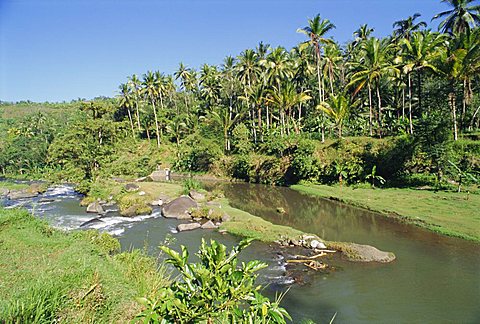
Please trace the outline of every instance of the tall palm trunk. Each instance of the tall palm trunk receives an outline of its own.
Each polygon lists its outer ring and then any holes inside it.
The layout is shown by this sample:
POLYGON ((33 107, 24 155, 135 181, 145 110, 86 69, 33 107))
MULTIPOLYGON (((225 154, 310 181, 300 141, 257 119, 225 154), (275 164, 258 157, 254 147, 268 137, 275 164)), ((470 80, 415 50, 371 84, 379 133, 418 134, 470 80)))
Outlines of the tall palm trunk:
POLYGON ((456 96, 453 82, 451 82, 450 89, 449 97, 449 101, 450 107, 452 111, 453 126, 454 134, 454 140, 456 141, 458 138, 457 120, 456 113, 456 96))
POLYGON ((380 81, 379 79, 377 80, 376 91, 378 102, 378 117, 379 133, 380 139, 382 136, 382 108, 380 90, 380 81))
POLYGON ((157 113, 155 105, 155 101, 153 100, 152 99, 152 103, 154 115, 156 129, 157 147, 160 147, 160 137, 159 126, 157 113))
MULTIPOLYGON (((321 57, 319 44, 316 44, 317 64, 317 77, 319 92, 319 98, 320 102, 324 101, 323 95, 323 91, 321 74, 320 69, 321 61, 321 57)), ((322 110, 321 130, 321 140, 323 144, 325 141, 325 127, 324 122, 325 118, 325 114, 322 110)))
POLYGON ((136 118, 138 130, 139 132, 141 131, 140 120, 139 113, 138 98, 136 101, 136 118))
POLYGON ((421 70, 418 70, 417 74, 418 90, 418 108, 419 114, 422 114, 422 91, 421 78, 421 74, 422 74, 421 70))
POLYGON ((130 123, 132 134, 132 138, 135 138, 134 126, 130 110, 131 109, 127 108, 128 115, 130 123))
POLYGON ((408 77, 408 81, 409 99, 409 118, 410 134, 413 134, 413 130, 412 111, 412 91, 411 76, 409 72, 408 77))
POLYGON ((368 82, 368 86, 369 102, 369 132, 370 136, 373 136, 373 116, 372 99, 372 95, 371 86, 370 82, 368 82))

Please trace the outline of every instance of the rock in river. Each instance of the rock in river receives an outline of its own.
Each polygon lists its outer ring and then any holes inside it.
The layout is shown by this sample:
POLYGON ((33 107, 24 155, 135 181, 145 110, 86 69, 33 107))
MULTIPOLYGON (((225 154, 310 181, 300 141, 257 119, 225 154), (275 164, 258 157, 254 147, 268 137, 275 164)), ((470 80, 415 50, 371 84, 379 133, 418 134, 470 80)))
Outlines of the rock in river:
POLYGON ((202 193, 195 190, 190 190, 189 195, 191 198, 198 202, 204 201, 206 198, 205 194, 202 193))
POLYGON ((177 227, 178 232, 193 230, 201 227, 202 226, 198 223, 189 223, 185 224, 179 224, 177 227))
POLYGON ((197 203, 194 200, 187 196, 181 196, 164 205, 162 209, 162 215, 167 218, 186 219, 190 219, 191 215, 189 214, 189 210, 197 207, 197 203))
POLYGON ((101 204, 97 201, 90 203, 87 207, 86 213, 97 213, 101 214, 105 213, 105 212, 101 204))
POLYGON ((202 225, 201 226, 202 229, 215 229, 218 227, 210 220, 209 220, 202 225))
POLYGON ((346 256, 348 260, 352 261, 361 262, 373 262, 388 263, 394 261, 397 257, 391 252, 387 252, 379 250, 372 246, 353 243, 344 243, 328 242, 328 248, 332 248, 340 251, 346 256))
POLYGON ((17 199, 30 198, 37 197, 39 193, 37 192, 31 192, 23 190, 20 190, 16 191, 10 191, 10 192, 7 196, 7 198, 11 200, 13 199, 17 199))

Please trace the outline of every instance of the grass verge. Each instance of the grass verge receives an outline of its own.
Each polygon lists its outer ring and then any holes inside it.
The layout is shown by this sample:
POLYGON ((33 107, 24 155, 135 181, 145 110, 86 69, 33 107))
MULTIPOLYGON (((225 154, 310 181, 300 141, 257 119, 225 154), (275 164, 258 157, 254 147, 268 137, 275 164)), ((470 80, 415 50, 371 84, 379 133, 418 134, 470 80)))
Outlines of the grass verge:
POLYGON ((141 251, 135 251, 116 254, 119 248, 119 242, 107 234, 100 234, 95 231, 75 232, 67 233, 52 228, 42 221, 35 218, 24 210, 9 210, 0 208, 0 280, 0 322, 10 323, 63 322, 74 323, 97 322, 127 322, 133 319, 142 307, 134 301, 136 297, 153 296, 161 287, 169 283, 163 268, 158 268, 156 261, 152 258, 148 257, 141 251))
POLYGON ((480 195, 476 194, 449 192, 436 192, 425 190, 403 189, 393 188, 381 189, 359 188, 319 185, 302 185, 291 185, 292 189, 309 194, 339 201, 378 212, 384 215, 397 218, 409 223, 425 228, 444 235, 457 237, 476 242, 480 242, 480 195))

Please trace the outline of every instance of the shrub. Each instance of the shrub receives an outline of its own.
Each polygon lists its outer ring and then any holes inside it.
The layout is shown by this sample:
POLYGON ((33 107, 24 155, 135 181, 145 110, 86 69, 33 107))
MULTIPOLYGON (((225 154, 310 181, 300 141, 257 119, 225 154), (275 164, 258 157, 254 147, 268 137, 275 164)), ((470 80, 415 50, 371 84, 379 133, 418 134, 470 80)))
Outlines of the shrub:
POLYGON ((203 239, 197 255, 201 261, 197 263, 188 263, 189 252, 183 245, 180 253, 165 246, 160 247, 169 257, 166 262, 171 264, 180 272, 181 280, 174 282, 171 286, 161 289, 155 298, 143 298, 139 300, 146 308, 137 318, 147 322, 160 323, 171 322, 188 323, 199 322, 262 323, 285 323, 285 318, 291 319, 287 311, 279 306, 279 301, 272 302, 259 293, 261 286, 256 285, 257 272, 268 265, 256 260, 245 263, 238 267, 238 254, 250 244, 251 240, 243 240, 227 254, 225 245, 212 240, 208 246, 203 239))

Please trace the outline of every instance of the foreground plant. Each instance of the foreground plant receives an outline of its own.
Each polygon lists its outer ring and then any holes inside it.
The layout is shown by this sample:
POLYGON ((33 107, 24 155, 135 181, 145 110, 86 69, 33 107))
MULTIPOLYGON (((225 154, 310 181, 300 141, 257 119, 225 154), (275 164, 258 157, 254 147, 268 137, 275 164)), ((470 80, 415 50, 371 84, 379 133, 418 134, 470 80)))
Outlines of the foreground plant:
POLYGON ((209 323, 220 322, 243 323, 285 323, 285 318, 292 319, 286 310, 279 306, 280 298, 273 302, 259 293, 261 286, 255 284, 258 271, 266 267, 265 263, 256 260, 246 263, 242 262, 241 266, 237 267, 239 253, 253 241, 250 239, 242 241, 227 254, 226 246, 211 239, 210 246, 203 240, 197 255, 201 261, 197 263, 188 263, 189 252, 183 245, 181 253, 175 251, 165 246, 160 247, 170 258, 166 262, 171 264, 180 272, 181 278, 169 287, 162 288, 155 299, 142 298, 138 300, 147 308, 136 317, 147 323, 188 323, 205 322, 209 323))

